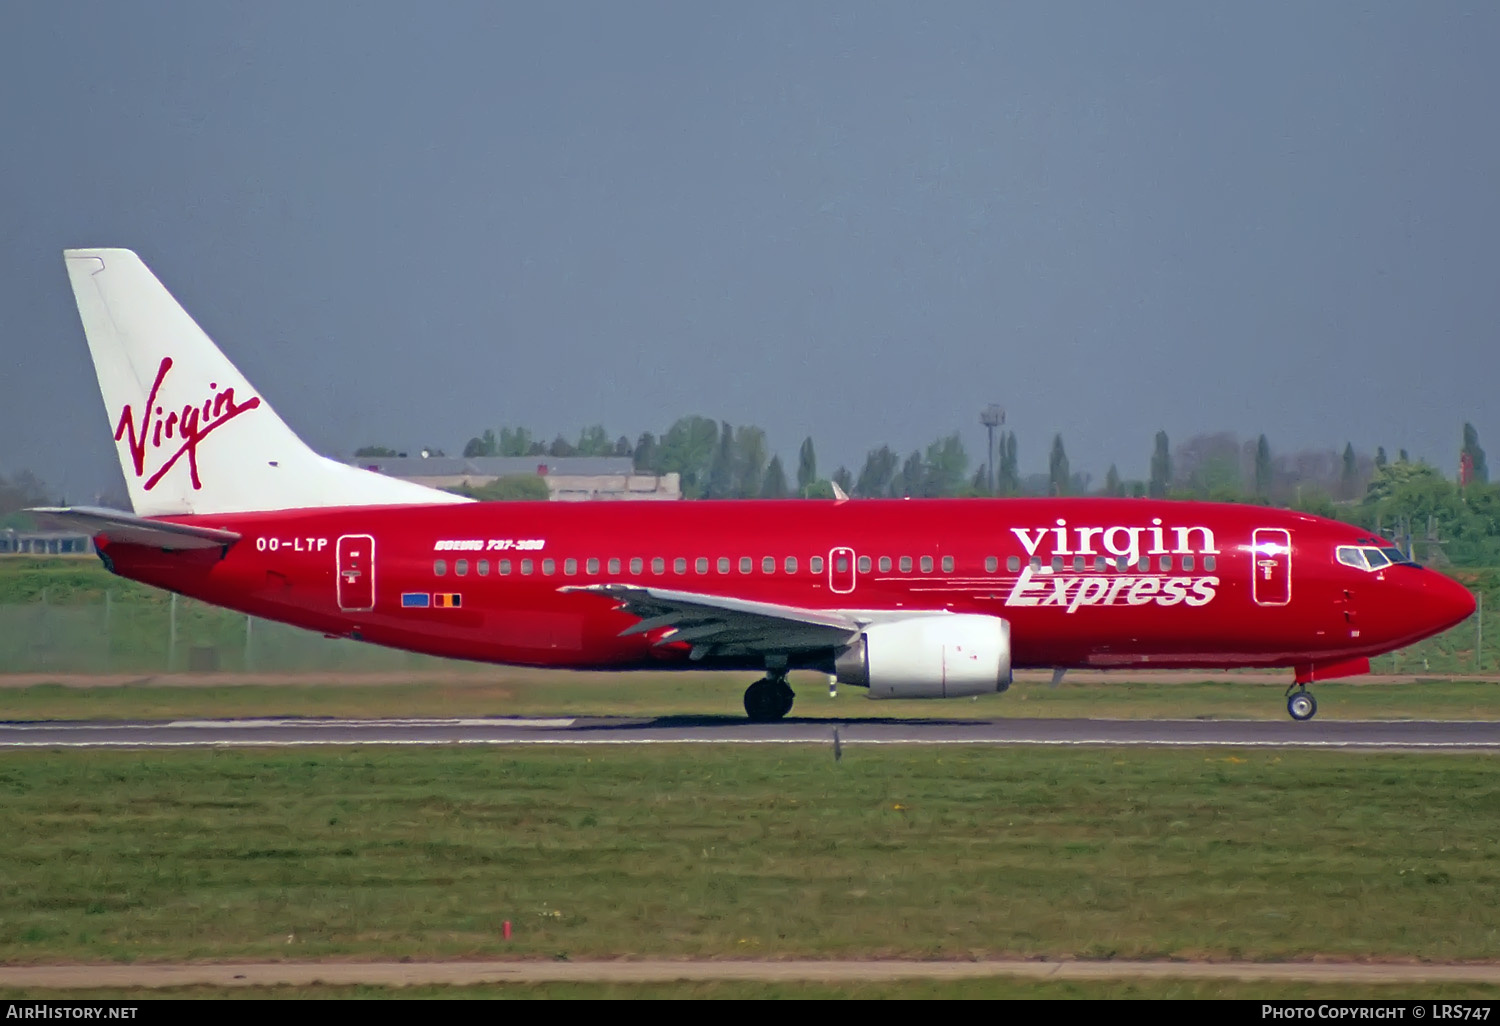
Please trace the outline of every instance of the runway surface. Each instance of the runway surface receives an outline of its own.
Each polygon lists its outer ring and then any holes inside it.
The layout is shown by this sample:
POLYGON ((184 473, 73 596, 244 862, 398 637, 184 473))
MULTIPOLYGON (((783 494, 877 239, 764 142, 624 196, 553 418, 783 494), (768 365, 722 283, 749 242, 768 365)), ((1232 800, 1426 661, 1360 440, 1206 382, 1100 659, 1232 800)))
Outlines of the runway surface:
POLYGON ((353 720, 323 719, 180 720, 167 722, 61 722, 0 724, 0 748, 207 747, 350 745, 540 744, 547 745, 651 744, 838 744, 842 746, 893 744, 969 744, 1083 746, 1241 746, 1423 751, 1500 751, 1500 721, 1281 721, 1006 719, 985 721, 860 719, 846 720, 791 719, 773 724, 754 724, 732 717, 649 718, 503 719, 494 718, 353 720))

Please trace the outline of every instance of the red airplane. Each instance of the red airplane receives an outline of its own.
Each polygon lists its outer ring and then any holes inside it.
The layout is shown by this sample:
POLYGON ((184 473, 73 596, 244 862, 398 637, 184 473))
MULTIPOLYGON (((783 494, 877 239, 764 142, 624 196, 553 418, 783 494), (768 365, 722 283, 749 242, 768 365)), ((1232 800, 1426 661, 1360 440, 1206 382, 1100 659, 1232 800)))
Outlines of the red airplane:
POLYGON ((127 481, 133 513, 77 506, 42 511, 91 531, 104 564, 117 574, 235 610, 321 632, 400 649, 492 663, 589 669, 721 668, 764 672, 745 692, 745 711, 756 722, 780 719, 791 709, 790 669, 817 668, 878 698, 959 697, 1006 690, 1014 668, 1293 668, 1286 707, 1297 721, 1316 714, 1310 682, 1368 672, 1369 659, 1445 630, 1473 614, 1475 599, 1455 581, 1415 564, 1387 541, 1344 523, 1258 506, 1132 499, 863 500, 642 503, 481 503, 327 460, 299 440, 132 251, 101 249, 66 251, 66 263, 127 481))

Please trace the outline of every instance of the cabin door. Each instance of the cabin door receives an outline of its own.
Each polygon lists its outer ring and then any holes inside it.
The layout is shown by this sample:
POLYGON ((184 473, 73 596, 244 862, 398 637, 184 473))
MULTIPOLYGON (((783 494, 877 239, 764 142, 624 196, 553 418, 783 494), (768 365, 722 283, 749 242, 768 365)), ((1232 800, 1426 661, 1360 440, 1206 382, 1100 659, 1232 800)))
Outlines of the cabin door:
POLYGON ((374 540, 372 535, 345 535, 338 538, 336 548, 337 570, 337 597, 339 608, 345 612, 367 611, 373 609, 375 604, 374 560, 374 540))
POLYGON ((836 547, 830 550, 828 562, 829 586, 832 592, 838 594, 847 594, 854 591, 856 584, 855 552, 851 547, 836 547))
POLYGON ((1263 528, 1253 531, 1252 560, 1252 592, 1255 603, 1262 606, 1283 606, 1289 603, 1291 595, 1291 548, 1289 532, 1284 529, 1263 528))

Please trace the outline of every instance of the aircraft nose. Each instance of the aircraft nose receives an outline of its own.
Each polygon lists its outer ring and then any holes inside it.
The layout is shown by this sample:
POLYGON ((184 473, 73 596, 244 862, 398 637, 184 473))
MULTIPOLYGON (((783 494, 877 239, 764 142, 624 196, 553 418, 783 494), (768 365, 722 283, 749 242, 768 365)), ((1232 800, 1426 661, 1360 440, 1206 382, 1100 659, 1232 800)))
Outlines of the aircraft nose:
POLYGON ((1435 571, 1427 571, 1422 597, 1422 614, 1434 622, 1434 632, 1448 629, 1471 616, 1476 611, 1476 600, 1468 590, 1456 581, 1435 571))

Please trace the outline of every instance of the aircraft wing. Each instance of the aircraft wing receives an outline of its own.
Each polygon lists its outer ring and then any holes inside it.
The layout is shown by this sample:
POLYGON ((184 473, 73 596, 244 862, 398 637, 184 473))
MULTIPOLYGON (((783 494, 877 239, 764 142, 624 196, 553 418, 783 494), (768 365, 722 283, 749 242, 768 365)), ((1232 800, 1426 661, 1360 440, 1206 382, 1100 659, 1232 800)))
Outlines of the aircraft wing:
POLYGON ((853 642, 863 623, 844 614, 714 595, 609 583, 563 588, 567 591, 595 592, 617 600, 618 608, 642 618, 620 633, 622 637, 669 629, 656 643, 690 643, 693 647, 693 659, 712 654, 722 656, 802 652, 841 647, 853 642))
POLYGON ((194 525, 186 525, 150 519, 126 512, 95 507, 41 507, 27 510, 68 528, 82 530, 93 536, 104 535, 108 541, 145 545, 168 550, 223 548, 239 540, 241 535, 233 531, 194 525))

